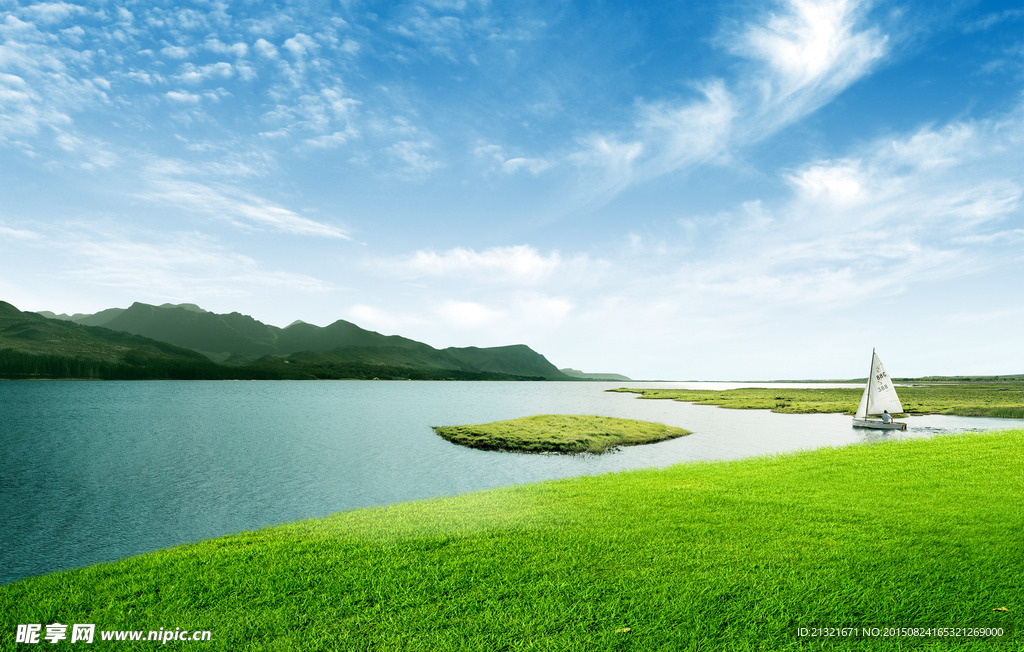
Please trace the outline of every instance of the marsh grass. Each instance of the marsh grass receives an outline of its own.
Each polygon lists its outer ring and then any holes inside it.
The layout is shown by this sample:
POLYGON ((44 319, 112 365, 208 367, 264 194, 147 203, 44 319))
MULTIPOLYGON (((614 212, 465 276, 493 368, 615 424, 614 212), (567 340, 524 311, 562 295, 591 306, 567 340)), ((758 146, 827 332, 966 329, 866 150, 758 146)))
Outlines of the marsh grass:
POLYGON ((515 419, 482 424, 455 426, 434 426, 435 433, 454 443, 478 449, 539 453, 543 452, 566 453, 589 453, 600 454, 617 447, 652 443, 690 434, 688 430, 653 422, 587 415, 537 415, 515 419))
MULTIPOLYGON (((765 409, 781 413, 841 413, 854 415, 863 391, 861 388, 744 388, 725 390, 646 389, 621 388, 607 391, 636 393, 647 399, 668 399, 733 409, 765 409)), ((896 386, 905 414, 941 414, 986 417, 1024 418, 1024 383, 1017 382, 987 384, 977 383, 896 386)))
MULTIPOLYGON (((176 649, 231 650, 976 650, 1021 649, 1024 510, 1024 430, 885 442, 719 463, 691 463, 674 467, 576 478, 362 510, 229 536, 73 571, 27 579, 0 588, 1 649, 12 650, 16 623, 95 623, 98 629, 197 629, 213 631, 211 642, 177 644, 176 649), (959 627, 971 625, 1004 627, 1003 642, 960 638, 814 639, 797 637, 798 628, 822 626, 959 627)), ((96 641, 89 649, 151 649, 96 641)))

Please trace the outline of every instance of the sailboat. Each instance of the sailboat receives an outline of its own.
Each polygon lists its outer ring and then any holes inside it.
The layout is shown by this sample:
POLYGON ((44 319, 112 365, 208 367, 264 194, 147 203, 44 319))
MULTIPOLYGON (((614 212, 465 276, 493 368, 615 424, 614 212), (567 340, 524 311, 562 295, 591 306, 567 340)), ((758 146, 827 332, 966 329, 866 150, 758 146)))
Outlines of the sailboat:
POLYGON ((882 416, 886 410, 890 415, 903 413, 903 409, 892 382, 885 368, 877 354, 873 348, 872 355, 871 368, 865 389, 852 423, 853 427, 880 429, 893 429, 906 430, 906 423, 894 421, 884 422, 882 416))

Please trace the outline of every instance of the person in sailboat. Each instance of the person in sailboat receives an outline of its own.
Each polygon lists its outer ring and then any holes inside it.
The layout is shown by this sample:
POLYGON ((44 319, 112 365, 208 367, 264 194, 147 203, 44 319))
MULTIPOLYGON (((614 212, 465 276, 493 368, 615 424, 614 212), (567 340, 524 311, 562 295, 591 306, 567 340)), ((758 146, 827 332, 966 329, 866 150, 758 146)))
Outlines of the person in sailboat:
POLYGON ((889 414, 887 410, 884 410, 883 413, 882 417, 882 421, 884 424, 888 424, 892 422, 892 418, 889 414))

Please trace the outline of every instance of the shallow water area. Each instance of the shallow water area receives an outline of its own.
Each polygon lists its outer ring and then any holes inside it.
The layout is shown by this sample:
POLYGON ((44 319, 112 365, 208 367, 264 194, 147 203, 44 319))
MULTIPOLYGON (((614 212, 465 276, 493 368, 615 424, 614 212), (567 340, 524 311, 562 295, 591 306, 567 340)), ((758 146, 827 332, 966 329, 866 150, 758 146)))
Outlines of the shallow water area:
MULTIPOLYGON (((641 400, 635 394, 605 392, 624 383, 288 381, 255 382, 177 381, 109 382, 75 381, 9 381, 0 383, 0 451, 0 549, 3 553, 0 584, 27 576, 114 559, 190 541, 351 509, 555 478, 666 465, 695 460, 718 460, 945 432, 1021 426, 1024 420, 982 419, 933 415, 909 418, 907 432, 852 429, 849 416, 834 414, 788 415, 759 410, 731 410, 666 400, 641 400), (481 423, 544 413, 589 414, 656 421, 692 430, 691 435, 655 444, 624 448, 602 455, 536 455, 474 450, 438 438, 430 426, 481 423)), ((717 383, 628 383, 632 387, 730 388, 741 385, 717 383)))

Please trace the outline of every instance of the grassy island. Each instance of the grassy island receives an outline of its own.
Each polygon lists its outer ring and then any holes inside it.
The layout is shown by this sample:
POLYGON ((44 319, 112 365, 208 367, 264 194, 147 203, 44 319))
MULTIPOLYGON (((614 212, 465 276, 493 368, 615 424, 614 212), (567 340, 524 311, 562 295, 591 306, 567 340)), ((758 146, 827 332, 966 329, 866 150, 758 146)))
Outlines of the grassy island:
MULTIPOLYGON (((809 387, 777 388, 744 388, 724 390, 650 389, 619 388, 607 391, 635 393, 646 399, 667 399, 733 409, 765 409, 781 413, 842 413, 854 415, 863 392, 862 388, 818 388, 809 387)), ((897 390, 906 415, 937 414, 983 417, 1024 418, 1024 381, 1010 380, 1005 382, 959 383, 897 384, 897 390)))
POLYGON ((1024 644, 1024 563, 1020 534, 1024 529, 1024 430, 884 442, 719 463, 691 463, 670 467, 573 478, 362 510, 238 534, 0 586, 1 650, 50 647, 14 644, 18 623, 94 623, 96 640, 87 650, 162 649, 160 645, 100 641, 102 630, 207 630, 211 641, 168 647, 185 650, 432 650, 1016 650, 1024 644), (939 628, 1002 628, 999 639, 939 633, 939 628), (931 634, 881 636, 881 628, 929 628, 931 634), (820 628, 857 628, 840 642, 820 628), (880 628, 878 635, 863 635, 863 628, 880 628))
POLYGON ((537 415, 510 420, 471 425, 433 427, 436 433, 451 442, 473 448, 535 453, 547 452, 564 453, 602 453, 616 447, 653 443, 689 434, 688 430, 657 423, 637 420, 585 415, 537 415))

